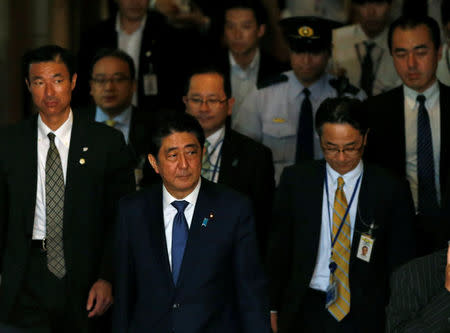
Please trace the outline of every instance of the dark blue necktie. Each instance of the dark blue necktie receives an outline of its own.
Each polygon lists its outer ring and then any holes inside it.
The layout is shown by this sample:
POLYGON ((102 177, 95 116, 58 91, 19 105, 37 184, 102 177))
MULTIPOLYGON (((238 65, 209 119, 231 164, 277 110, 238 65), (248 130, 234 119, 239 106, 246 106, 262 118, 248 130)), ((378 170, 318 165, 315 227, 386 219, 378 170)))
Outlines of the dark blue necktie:
POLYGON ((374 43, 364 42, 366 49, 366 54, 362 62, 361 67, 361 72, 360 87, 365 91, 368 96, 372 96, 373 85, 375 77, 374 72, 373 63, 371 55, 373 49, 375 45, 374 43))
POLYGON ((172 271, 174 284, 176 285, 178 280, 179 275, 184 253, 185 248, 188 237, 188 227, 186 219, 184 213, 185 208, 186 208, 189 202, 183 200, 181 201, 173 201, 171 204, 177 209, 177 213, 174 218, 173 222, 172 237, 172 271))
POLYGON ((418 95, 417 100, 419 103, 417 129, 417 166, 418 188, 418 210, 421 215, 434 216, 438 213, 439 208, 437 198, 435 179, 434 161, 433 152, 432 136, 429 116, 425 104, 425 95, 418 95))
POLYGON ((304 97, 301 107, 298 128, 297 135, 296 158, 296 164, 302 160, 308 160, 313 159, 313 115, 312 106, 311 102, 309 98, 310 92, 306 87, 303 91, 304 97))

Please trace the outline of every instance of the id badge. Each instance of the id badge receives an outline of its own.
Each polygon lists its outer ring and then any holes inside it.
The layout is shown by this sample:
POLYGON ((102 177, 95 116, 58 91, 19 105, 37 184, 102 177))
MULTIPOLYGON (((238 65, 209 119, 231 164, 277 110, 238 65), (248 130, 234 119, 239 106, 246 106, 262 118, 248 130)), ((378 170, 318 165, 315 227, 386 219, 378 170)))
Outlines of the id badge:
POLYGON ((158 94, 157 77, 157 75, 153 73, 148 74, 144 75, 143 82, 144 80, 144 94, 147 96, 154 96, 158 94))
POLYGON ((325 307, 327 308, 332 305, 336 301, 337 297, 337 284, 335 280, 333 278, 333 282, 331 282, 327 288, 326 293, 326 302, 325 307))
POLYGON ((370 262, 371 255, 375 240, 375 239, 370 236, 366 234, 362 234, 360 240, 357 253, 357 258, 367 262, 370 262))

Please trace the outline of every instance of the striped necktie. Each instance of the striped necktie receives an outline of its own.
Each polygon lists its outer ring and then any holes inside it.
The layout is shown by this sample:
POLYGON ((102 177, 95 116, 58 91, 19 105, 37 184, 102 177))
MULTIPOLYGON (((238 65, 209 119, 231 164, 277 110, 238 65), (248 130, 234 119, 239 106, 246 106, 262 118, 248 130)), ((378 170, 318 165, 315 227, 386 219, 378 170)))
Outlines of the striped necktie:
POLYGON ((205 178, 209 180, 210 175, 211 165, 210 156, 208 151, 210 144, 211 143, 207 140, 206 139, 204 145, 205 153, 203 154, 201 175, 205 178))
MULTIPOLYGON (((332 250, 332 260, 336 263, 337 267, 334 273, 330 277, 330 283, 336 282, 337 286, 337 300, 327 308, 337 321, 341 321, 350 311, 350 293, 349 276, 350 246, 351 245, 350 238, 350 223, 348 214, 332 250)), ((340 226, 348 206, 344 191, 343 192, 344 181, 342 177, 338 177, 338 186, 335 195, 333 214, 333 225, 332 227, 333 241, 340 226)))

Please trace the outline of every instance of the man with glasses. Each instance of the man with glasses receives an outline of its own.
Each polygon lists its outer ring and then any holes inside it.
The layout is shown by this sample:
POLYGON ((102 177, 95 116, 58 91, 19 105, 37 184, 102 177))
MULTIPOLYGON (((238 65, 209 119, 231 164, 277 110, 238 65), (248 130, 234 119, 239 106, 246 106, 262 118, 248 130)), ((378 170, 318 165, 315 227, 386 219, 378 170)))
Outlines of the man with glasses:
POLYGON ((274 205, 274 215, 275 231, 270 244, 268 266, 270 280, 272 328, 275 332, 354 333, 358 332, 375 333, 384 332, 384 309, 388 299, 388 276, 397 267, 413 257, 414 244, 412 228, 413 204, 406 181, 401 181, 382 169, 362 162, 362 157, 367 142, 368 122, 360 101, 348 98, 329 98, 322 103, 316 114, 315 123, 325 161, 309 161, 286 168, 283 172, 274 205))
POLYGON ((119 130, 123 133, 125 140, 134 153, 136 158, 135 169, 136 182, 138 185, 142 177, 142 171, 144 163, 146 159, 146 139, 151 122, 148 113, 138 112, 138 109, 132 105, 132 98, 136 89, 135 70, 134 63, 131 57, 126 53, 119 49, 102 49, 98 51, 93 60, 91 68, 90 93, 93 98, 95 105, 89 107, 83 110, 91 120, 104 123, 119 130))
POLYGON ((188 82, 186 95, 183 99, 186 106, 186 111, 197 119, 202 127, 206 138, 205 145, 206 149, 202 163, 202 176, 211 181, 224 184, 248 196, 252 201, 255 217, 256 232, 261 255, 264 256, 267 249, 267 239, 274 188, 274 173, 271 150, 251 139, 232 130, 226 125, 227 119, 231 114, 234 103, 234 99, 231 95, 229 82, 226 76, 213 67, 199 69, 192 74, 188 82))

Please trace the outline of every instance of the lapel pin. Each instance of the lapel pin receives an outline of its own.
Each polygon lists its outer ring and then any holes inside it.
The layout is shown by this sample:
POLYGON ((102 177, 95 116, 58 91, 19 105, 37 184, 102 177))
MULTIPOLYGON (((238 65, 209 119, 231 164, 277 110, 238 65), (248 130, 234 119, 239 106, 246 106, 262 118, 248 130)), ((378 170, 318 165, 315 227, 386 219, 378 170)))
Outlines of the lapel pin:
POLYGON ((88 151, 88 147, 83 147, 83 152, 84 152, 88 151))
POLYGON ((209 220, 208 218, 204 218, 202 223, 202 227, 206 227, 209 220))
POLYGON ((85 160, 84 158, 81 158, 79 161, 80 164, 83 165, 84 165, 86 161, 85 160))
POLYGON ((147 56, 145 57, 150 57, 152 54, 153 53, 149 50, 150 51, 146 51, 145 55, 147 56))

